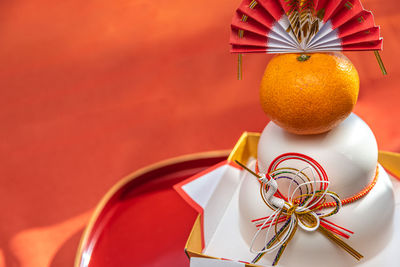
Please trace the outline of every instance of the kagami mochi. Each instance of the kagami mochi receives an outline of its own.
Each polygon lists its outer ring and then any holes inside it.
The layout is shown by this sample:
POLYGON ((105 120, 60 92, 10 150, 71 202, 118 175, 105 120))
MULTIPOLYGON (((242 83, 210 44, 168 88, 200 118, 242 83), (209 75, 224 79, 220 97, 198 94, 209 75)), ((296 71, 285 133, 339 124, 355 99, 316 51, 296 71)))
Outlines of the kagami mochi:
MULTIPOLYGON (((386 173, 381 167, 377 167, 377 158, 378 152, 375 138, 369 127, 356 114, 352 114, 331 131, 319 135, 305 136, 288 133, 272 122, 267 125, 261 135, 258 145, 258 159, 249 167, 259 173, 268 173, 268 169, 272 162, 281 155, 293 153, 300 153, 308 156, 318 162, 325 171, 330 183, 329 191, 337 193, 341 200, 351 199, 376 182, 372 188, 367 194, 353 202, 343 205, 338 213, 328 219, 332 222, 355 233, 346 241, 364 255, 366 261, 370 259, 385 247, 392 232, 392 223, 394 207, 394 197, 390 180, 386 173), (371 245, 370 233, 381 233, 374 236, 373 246, 371 245)), ((358 263, 343 250, 320 233, 297 230, 285 251, 285 256, 280 259, 279 266, 320 266, 319 263, 324 262, 324 266, 353 266, 358 263)), ((248 173, 243 180, 239 192, 239 224, 242 237, 250 247, 258 229, 254 224, 255 219, 268 217, 274 212, 264 202, 260 194, 260 181, 254 176, 248 173)), ((301 170, 308 166, 305 163, 291 159, 280 165, 280 169, 286 167, 301 170)), ((266 264, 273 261, 276 253, 272 253, 263 257, 258 264, 266 264)), ((264 237, 254 241, 253 249, 260 250, 265 246, 264 237)), ((278 188, 286 190, 289 186, 281 183, 278 188)))
POLYGON ((328 131, 337 125, 347 117, 351 112, 357 100, 359 89, 359 79, 357 71, 351 62, 343 55, 339 53, 317 53, 313 54, 285 54, 275 56, 268 64, 262 79, 260 89, 260 99, 263 110, 272 120, 281 127, 292 133, 301 134, 316 134, 328 131))
MULTIPOLYGON (((309 156, 316 160, 326 171, 331 182, 330 190, 335 192, 342 198, 346 198, 358 192, 367 186, 373 178, 376 170, 378 152, 376 140, 372 132, 366 123, 361 120, 358 116, 353 113, 337 127, 328 132, 322 134, 309 136, 297 135, 288 133, 274 123, 269 123, 265 128, 261 135, 258 147, 258 162, 260 171, 265 172, 272 161, 279 155, 289 152, 295 152, 304 154, 309 156)), ((288 167, 296 163, 287 161, 288 167)))

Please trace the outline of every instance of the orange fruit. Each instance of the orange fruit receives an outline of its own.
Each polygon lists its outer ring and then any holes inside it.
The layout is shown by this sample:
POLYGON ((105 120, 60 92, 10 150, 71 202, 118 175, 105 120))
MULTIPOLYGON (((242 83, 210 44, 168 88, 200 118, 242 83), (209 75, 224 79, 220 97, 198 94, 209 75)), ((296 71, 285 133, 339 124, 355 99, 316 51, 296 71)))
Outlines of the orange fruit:
POLYGON ((260 99, 263 110, 276 124, 292 133, 299 134, 316 134, 328 131, 336 126, 351 113, 357 100, 359 89, 359 77, 357 71, 349 59, 339 53, 314 53, 312 54, 284 54, 275 56, 268 64, 262 79, 260 89, 260 99))

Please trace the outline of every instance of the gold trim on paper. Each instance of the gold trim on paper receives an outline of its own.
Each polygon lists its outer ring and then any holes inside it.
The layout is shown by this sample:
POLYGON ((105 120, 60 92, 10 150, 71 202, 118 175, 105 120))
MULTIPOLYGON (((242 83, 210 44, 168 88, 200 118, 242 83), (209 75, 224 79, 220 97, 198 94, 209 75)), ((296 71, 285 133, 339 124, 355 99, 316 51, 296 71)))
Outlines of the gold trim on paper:
POLYGON ((247 161, 251 158, 257 159, 257 146, 259 139, 260 135, 259 133, 249 132, 244 132, 238 141, 230 154, 228 158, 228 161, 230 161, 234 162, 236 160, 244 164, 247 164, 247 161))
POLYGON ((385 151, 379 151, 378 156, 378 161, 385 169, 397 177, 394 178, 400 179, 400 153, 391 152, 385 151))

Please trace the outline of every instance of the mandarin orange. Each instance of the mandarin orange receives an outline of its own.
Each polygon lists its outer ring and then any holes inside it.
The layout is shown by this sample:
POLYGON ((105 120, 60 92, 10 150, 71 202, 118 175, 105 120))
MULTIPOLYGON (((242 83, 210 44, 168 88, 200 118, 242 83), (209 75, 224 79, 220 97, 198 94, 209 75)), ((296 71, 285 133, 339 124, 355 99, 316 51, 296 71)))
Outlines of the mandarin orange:
POLYGON ((318 134, 328 131, 333 128, 346 118, 352 111, 357 100, 359 89, 359 77, 357 71, 349 59, 340 53, 315 53, 311 54, 284 54, 275 56, 269 63, 262 78, 260 89, 260 99, 263 110, 274 122, 291 133, 300 134, 318 134))

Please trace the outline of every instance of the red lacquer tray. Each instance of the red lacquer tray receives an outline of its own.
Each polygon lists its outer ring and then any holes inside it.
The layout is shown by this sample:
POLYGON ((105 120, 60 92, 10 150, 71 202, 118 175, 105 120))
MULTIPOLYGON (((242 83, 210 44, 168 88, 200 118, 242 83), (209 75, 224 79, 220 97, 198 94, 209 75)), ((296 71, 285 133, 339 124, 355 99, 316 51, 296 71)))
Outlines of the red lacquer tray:
POLYGON ((75 267, 144 266, 188 266, 189 261, 184 252, 184 247, 188 236, 197 215, 196 211, 186 204, 174 190, 171 186, 227 158, 230 151, 213 151, 204 153, 184 156, 157 163, 142 169, 129 175, 113 186, 104 196, 96 208, 82 236, 75 262, 75 267))

